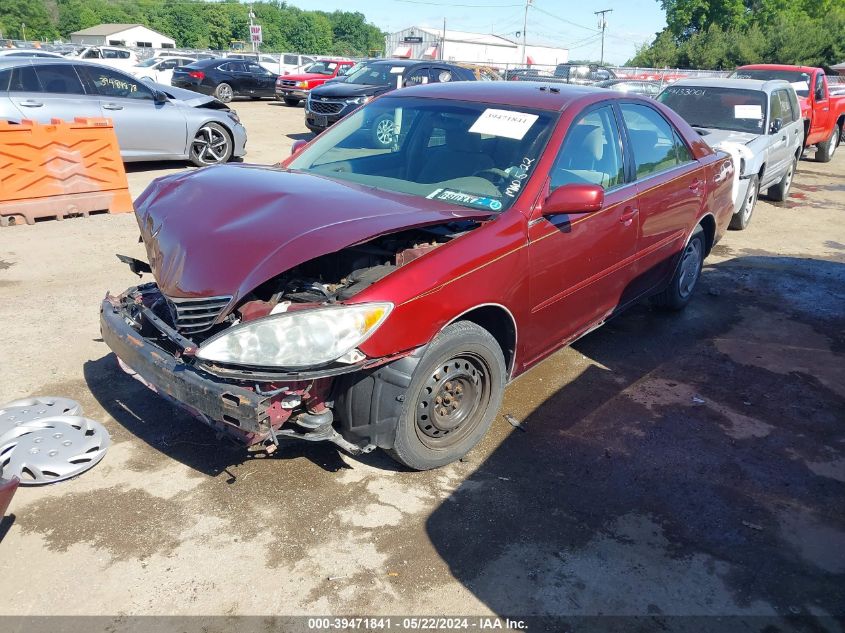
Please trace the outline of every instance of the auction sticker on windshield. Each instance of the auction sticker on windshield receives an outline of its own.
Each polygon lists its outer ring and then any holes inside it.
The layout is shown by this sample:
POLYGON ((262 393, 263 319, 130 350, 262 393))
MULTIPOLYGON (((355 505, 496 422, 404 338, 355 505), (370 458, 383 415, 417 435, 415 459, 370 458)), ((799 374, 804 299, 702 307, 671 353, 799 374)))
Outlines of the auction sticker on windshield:
POLYGON ((539 117, 533 114, 497 109, 486 109, 468 131, 480 134, 486 134, 518 140, 522 140, 525 135, 539 117))
POLYGON ((498 211, 502 209, 502 202, 494 198, 478 196, 453 190, 440 188, 425 197, 432 199, 485 209, 489 209, 493 211, 498 211))
POLYGON ((750 105, 735 105, 734 108, 735 113, 734 116, 738 119, 762 119, 762 108, 760 105, 752 104, 750 105))

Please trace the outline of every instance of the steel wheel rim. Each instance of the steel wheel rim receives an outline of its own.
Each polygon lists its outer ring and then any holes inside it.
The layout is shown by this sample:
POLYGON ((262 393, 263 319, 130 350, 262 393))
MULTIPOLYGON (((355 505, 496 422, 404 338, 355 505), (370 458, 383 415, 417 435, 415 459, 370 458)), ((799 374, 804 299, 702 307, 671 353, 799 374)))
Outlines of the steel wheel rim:
POLYGON ((681 263, 681 271, 679 282, 679 293, 682 298, 687 298, 693 291, 699 275, 702 256, 700 240, 694 239, 685 248, 681 263))
POLYGON ((786 181, 785 185, 784 198, 788 194, 794 174, 795 170, 795 163, 793 162, 790 167, 786 175, 786 181))
POLYGON ((220 99, 225 101, 231 99, 232 95, 232 89, 227 85, 222 85, 218 87, 218 92, 220 99))
POLYGON ((376 137, 379 143, 383 145, 389 145, 393 140, 393 136, 394 126, 393 122, 388 119, 378 122, 376 129, 376 137))
POLYGON ((829 157, 832 158, 838 146, 839 138, 840 136, 839 129, 835 124, 829 144, 829 157))
POLYGON ((440 364, 429 376, 424 384, 416 404, 415 419, 415 428, 420 441, 429 448, 438 449, 448 448, 460 442, 472 432, 490 401, 491 393, 488 368, 481 358, 473 354, 466 353, 455 356, 440 364))
POLYGON ((758 193, 757 188, 752 181, 749 185, 749 190, 747 193, 746 201, 742 213, 744 221, 747 221, 750 217, 753 211, 754 206, 755 206, 758 193))
POLYGON ((192 144, 192 150, 199 161, 208 164, 220 163, 225 157, 228 152, 229 141, 227 136, 221 131, 211 126, 205 125, 198 131, 192 144))

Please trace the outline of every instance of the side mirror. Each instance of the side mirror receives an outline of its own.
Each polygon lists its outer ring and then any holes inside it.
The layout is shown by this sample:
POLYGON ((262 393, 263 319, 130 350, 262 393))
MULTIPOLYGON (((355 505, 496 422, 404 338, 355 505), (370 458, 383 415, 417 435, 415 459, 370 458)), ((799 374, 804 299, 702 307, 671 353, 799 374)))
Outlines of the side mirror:
POLYGON ((604 190, 600 185, 584 184, 569 184, 557 188, 548 196, 543 204, 542 211, 544 216, 567 213, 590 213, 598 211, 604 206, 604 190))
POLYGON ((771 120, 770 129, 770 134, 775 134, 781 130, 783 126, 783 120, 779 118, 771 120))
POLYGON ((291 155, 297 154, 306 146, 308 142, 302 139, 294 141, 291 148, 291 155))
POLYGON ((154 103, 158 105, 162 105, 168 101, 168 99, 165 93, 160 91, 156 90, 153 95, 154 103))

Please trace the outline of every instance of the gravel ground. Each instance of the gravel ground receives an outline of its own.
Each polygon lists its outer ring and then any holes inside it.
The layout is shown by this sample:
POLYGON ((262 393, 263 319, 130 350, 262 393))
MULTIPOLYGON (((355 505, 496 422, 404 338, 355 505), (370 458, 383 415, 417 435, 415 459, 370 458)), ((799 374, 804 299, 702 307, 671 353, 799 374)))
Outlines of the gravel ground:
MULTIPOLYGON (((761 200, 749 230, 729 233, 707 261, 696 298, 684 313, 670 316, 640 305, 543 363, 509 387, 502 410, 522 420, 528 432, 520 433, 500 417, 481 445, 464 461, 430 473, 405 472, 380 453, 353 459, 329 445, 290 444, 271 459, 257 459, 217 442, 213 433, 120 372, 98 332, 98 304, 106 290, 121 291, 135 280, 113 253, 143 256, 133 215, 97 216, 0 230, 0 389, 0 402, 32 394, 69 396, 82 402, 86 414, 105 423, 115 442, 103 462, 80 478, 52 486, 20 489, 0 530, 0 614, 217 615, 321 614, 640 615, 656 628, 679 628, 675 615, 766 616, 821 616, 845 616, 845 176, 845 150, 828 165, 802 160, 789 201, 778 205, 761 200)), ((264 101, 235 104, 250 134, 247 161, 271 163, 286 155, 294 139, 307 138, 300 110, 264 101)), ((133 196, 153 178, 188 166, 161 163, 129 166, 133 196)))

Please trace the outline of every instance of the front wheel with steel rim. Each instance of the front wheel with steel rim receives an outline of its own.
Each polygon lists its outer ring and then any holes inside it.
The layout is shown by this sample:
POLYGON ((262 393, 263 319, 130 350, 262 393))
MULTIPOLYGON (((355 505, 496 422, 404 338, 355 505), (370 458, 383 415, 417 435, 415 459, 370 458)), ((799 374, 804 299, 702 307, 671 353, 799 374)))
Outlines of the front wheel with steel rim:
POLYGON ((230 134, 222 125, 212 122, 203 125, 197 132, 192 142, 190 150, 190 160, 199 167, 227 162, 231 158, 233 150, 233 144, 230 134))
POLYGON ((415 369, 405 397, 405 404, 398 423, 394 445, 388 452, 397 461, 415 470, 427 470, 445 465, 461 458, 479 442, 489 428, 501 403, 505 384, 506 368, 503 353, 495 338, 486 330, 471 322, 462 321, 450 325, 443 329, 431 343, 415 369))
POLYGON ((749 178, 749 182, 741 208, 731 217, 729 228, 735 230, 744 230, 749 225, 759 194, 759 177, 755 175, 749 178))
POLYGON ((838 125, 834 125, 830 137, 822 143, 818 143, 815 159, 816 161, 824 163, 829 162, 833 157, 838 146, 840 139, 841 131, 838 125))
POLYGON ((692 297, 701 273, 705 251, 705 235, 701 225, 698 225, 681 254, 680 260, 673 276, 668 286, 665 290, 654 297, 654 303, 660 307, 672 310, 681 310, 687 305, 692 297))
POLYGON ((770 187, 767 192, 767 195, 771 200, 780 202, 785 201, 788 197, 791 186, 798 163, 798 158, 796 157, 790 165, 787 171, 777 185, 770 187))
POLYGON ((372 127, 372 135, 374 143, 381 148, 386 148, 392 146, 395 140, 395 127, 394 122, 390 115, 384 114, 374 120, 372 127))
POLYGON ((234 96, 234 92, 232 88, 229 84, 225 83, 220 83, 215 90, 215 97, 224 103, 228 103, 231 102, 234 96))

